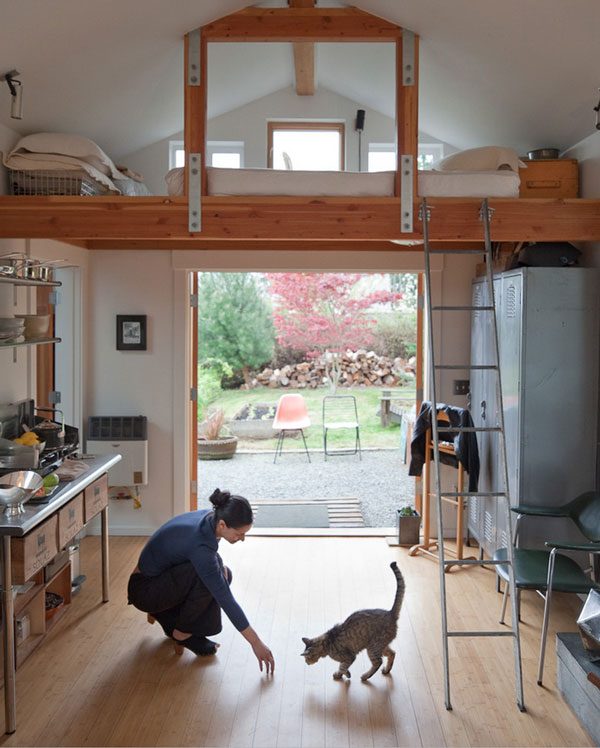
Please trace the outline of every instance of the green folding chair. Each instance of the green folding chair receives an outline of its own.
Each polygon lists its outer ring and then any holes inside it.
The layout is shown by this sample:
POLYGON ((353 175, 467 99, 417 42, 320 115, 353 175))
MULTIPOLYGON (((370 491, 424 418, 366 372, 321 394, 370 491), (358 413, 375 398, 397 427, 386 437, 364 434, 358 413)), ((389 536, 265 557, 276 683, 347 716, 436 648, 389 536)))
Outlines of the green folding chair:
MULTIPOLYGON (((512 603, 519 609, 520 590, 528 589, 537 591, 545 600, 537 683, 542 686, 546 642, 552 592, 587 594, 593 588, 600 590, 600 585, 590 578, 591 567, 584 570, 574 560, 558 551, 583 551, 589 554, 600 554, 600 492, 591 491, 582 494, 567 504, 557 507, 533 506, 522 505, 511 508, 517 515, 514 543, 518 538, 519 521, 525 516, 544 518, 559 517, 571 519, 587 541, 579 542, 564 542, 546 541, 545 546, 549 550, 514 548, 515 566, 515 581, 518 599, 512 603)), ((495 567, 499 578, 506 582, 500 622, 504 622, 508 593, 509 565, 499 564, 495 567)), ((494 561, 507 561, 507 548, 500 548, 493 554, 494 561)))

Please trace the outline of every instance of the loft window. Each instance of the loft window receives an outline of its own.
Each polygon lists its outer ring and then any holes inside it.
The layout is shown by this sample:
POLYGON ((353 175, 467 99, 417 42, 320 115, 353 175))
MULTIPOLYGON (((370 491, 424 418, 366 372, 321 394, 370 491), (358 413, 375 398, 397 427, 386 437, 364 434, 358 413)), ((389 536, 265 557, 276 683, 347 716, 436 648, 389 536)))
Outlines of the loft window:
MULTIPOLYGON (((394 144, 386 143, 369 143, 368 150, 368 172, 374 172, 381 171, 396 170, 396 148, 394 144)), ((418 145, 418 154, 417 165, 419 170, 427 170, 432 169, 434 164, 443 157, 443 144, 440 143, 430 144, 423 143, 418 145)))
MULTIPOLYGON (((244 164, 244 143, 235 141, 208 141, 207 146, 207 166, 212 166, 226 168, 242 168, 244 164)), ((183 141, 170 141, 169 146, 169 168, 183 167, 185 164, 185 153, 183 141)))
POLYGON ((344 124, 340 122, 268 122, 268 168, 318 171, 344 171, 345 131, 344 124))

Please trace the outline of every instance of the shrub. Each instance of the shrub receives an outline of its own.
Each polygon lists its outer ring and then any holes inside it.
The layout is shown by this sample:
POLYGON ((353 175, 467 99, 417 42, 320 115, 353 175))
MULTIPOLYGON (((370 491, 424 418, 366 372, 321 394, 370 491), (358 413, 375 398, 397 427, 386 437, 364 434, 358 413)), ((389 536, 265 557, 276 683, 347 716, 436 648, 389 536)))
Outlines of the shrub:
POLYGON ((221 393, 221 385, 223 377, 232 375, 231 367, 225 362, 220 359, 214 358, 207 358, 198 365, 198 418, 202 419, 207 407, 217 399, 221 393))
POLYGON ((380 355, 392 358, 400 357, 406 360, 416 354, 416 314, 412 312, 404 312, 391 315, 381 315, 378 320, 377 326, 374 331, 375 342, 372 349, 380 355))

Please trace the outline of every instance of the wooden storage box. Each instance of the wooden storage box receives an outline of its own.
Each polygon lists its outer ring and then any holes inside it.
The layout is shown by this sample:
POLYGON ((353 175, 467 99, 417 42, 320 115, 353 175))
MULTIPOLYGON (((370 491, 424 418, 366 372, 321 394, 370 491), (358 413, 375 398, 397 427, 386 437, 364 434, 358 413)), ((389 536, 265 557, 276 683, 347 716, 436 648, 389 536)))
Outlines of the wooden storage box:
POLYGON ((54 515, 23 537, 13 537, 11 541, 12 577, 13 584, 23 584, 36 572, 38 571, 57 555, 58 550, 57 543, 57 516, 54 515))
POLYGON ((519 169, 520 183, 519 196, 526 198, 578 198, 579 188, 578 162, 574 159, 553 159, 551 160, 540 160, 536 161, 526 160, 527 168, 519 169))
POLYGON ((108 478, 106 474, 84 489, 84 505, 85 509, 84 518, 85 523, 86 523, 108 505, 108 478))
POLYGON ((67 544, 77 533, 81 531, 84 525, 84 498, 83 493, 75 497, 58 512, 58 545, 59 549, 63 549, 67 544))

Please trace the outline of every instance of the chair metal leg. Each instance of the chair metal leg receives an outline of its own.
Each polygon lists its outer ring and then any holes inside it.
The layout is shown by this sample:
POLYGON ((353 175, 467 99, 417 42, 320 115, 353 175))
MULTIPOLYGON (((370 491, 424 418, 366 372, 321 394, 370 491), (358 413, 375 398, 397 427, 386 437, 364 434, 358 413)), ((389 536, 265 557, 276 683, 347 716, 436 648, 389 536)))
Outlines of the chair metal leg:
POLYGON ((541 644, 540 651, 537 682, 541 687, 543 678, 544 662, 548 625, 549 621, 550 606, 552 593, 552 588, 555 560, 556 548, 553 548, 550 553, 548 566, 547 587, 545 599, 541 644))
POLYGON ((283 439, 285 434, 285 430, 280 430, 276 447, 274 458, 274 464, 276 463, 277 457, 281 455, 282 451, 283 443, 283 439))
MULTIPOLYGON (((504 625, 504 621, 507 603, 509 592, 509 584, 510 583, 506 582, 501 610, 500 623, 504 625)), ((516 604, 516 601, 513 601, 513 604, 516 604)))
POLYGON ((324 428, 324 460, 327 461, 327 428, 324 428))
POLYGON ((308 460, 309 464, 311 462, 310 455, 307 446, 306 440, 304 434, 303 429, 300 429, 300 430, 304 444, 304 446, 308 460))
POLYGON ((356 443, 358 448, 359 460, 362 461, 361 445, 360 440, 359 428, 357 428, 356 431, 356 443))

